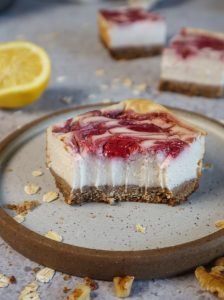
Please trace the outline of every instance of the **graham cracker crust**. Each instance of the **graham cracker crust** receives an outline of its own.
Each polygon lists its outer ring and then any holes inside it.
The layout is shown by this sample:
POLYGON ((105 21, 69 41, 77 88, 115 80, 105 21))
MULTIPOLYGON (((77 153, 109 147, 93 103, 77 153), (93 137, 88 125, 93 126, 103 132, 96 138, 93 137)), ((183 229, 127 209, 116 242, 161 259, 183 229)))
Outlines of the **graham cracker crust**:
POLYGON ((152 46, 150 47, 130 47, 118 48, 114 49, 108 48, 109 51, 111 56, 115 59, 119 60, 123 59, 125 60, 139 58, 148 57, 153 56, 160 55, 162 51, 162 46, 152 46))
POLYGON ((71 204, 81 204, 85 202, 103 202, 111 204, 115 202, 124 201, 141 202, 154 203, 158 203, 167 204, 173 206, 185 201, 188 197, 191 194, 198 188, 199 184, 199 178, 198 178, 185 182, 171 191, 166 188, 148 188, 146 191, 145 188, 136 186, 130 185, 126 187, 122 186, 113 187, 109 186, 91 187, 87 186, 83 187, 82 192, 80 189, 72 190, 70 186, 59 176, 52 170, 50 170, 55 179, 56 184, 59 189, 63 195, 66 203, 71 204))
POLYGON ((217 98, 223 96, 223 88, 220 86, 216 86, 206 85, 191 83, 173 81, 169 80, 165 80, 161 79, 160 81, 159 88, 160 91, 169 91, 173 92, 180 93, 190 96, 203 96, 209 98, 217 98))
POLYGON ((133 59, 137 58, 154 56, 159 55, 161 54, 163 49, 162 45, 158 45, 145 47, 138 46, 140 47, 127 47, 113 48, 109 48, 108 46, 102 37, 101 35, 100 38, 100 39, 105 48, 107 48, 112 58, 116 59, 117 60, 124 60, 133 59))

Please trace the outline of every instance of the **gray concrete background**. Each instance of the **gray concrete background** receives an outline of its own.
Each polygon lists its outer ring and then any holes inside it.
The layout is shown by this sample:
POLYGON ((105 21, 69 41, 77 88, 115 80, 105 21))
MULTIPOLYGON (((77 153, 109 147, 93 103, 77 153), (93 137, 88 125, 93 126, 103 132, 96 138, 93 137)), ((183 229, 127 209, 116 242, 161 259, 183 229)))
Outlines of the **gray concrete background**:
MULTIPOLYGON (((151 97, 161 103, 202 113, 220 120, 224 119, 224 99, 215 100, 184 96, 167 93, 159 93, 156 88, 159 80, 160 57, 130 61, 113 61, 98 40, 96 22, 96 12, 99 7, 110 7, 123 3, 119 1, 88 1, 88 4, 79 4, 75 1, 31 0, 20 0, 7 12, 0 15, 0 42, 18 39, 24 39, 32 41, 44 47, 48 52, 52 61, 52 77, 49 87, 41 99, 32 105, 23 109, 14 111, 0 110, 0 139, 23 124, 40 116, 59 109, 81 104, 122 100, 128 97, 151 97), (142 84, 147 84, 147 90, 137 95, 135 84, 142 84), (133 87, 125 87, 122 82, 128 77, 135 83, 133 87), (99 77, 95 73, 96 69, 104 69, 104 75, 99 77), (120 78, 119 84, 114 82, 114 78, 120 78)), ((157 10, 166 17, 168 25, 168 34, 170 38, 181 26, 195 26, 220 31, 224 31, 224 0, 185 0, 181 1, 166 1, 157 10)), ((142 299, 146 300, 163 299, 173 300, 192 299, 202 300, 215 298, 206 293, 201 291, 192 273, 174 278, 162 280, 140 281, 135 283, 131 299, 142 299)), ((0 300, 16 300, 23 286, 35 279, 32 270, 37 265, 14 251, 0 238, 0 273, 17 277, 17 284, 0 290, 0 300)), ((57 273, 49 284, 40 284, 41 300, 64 299, 63 287, 73 288, 81 279, 74 277, 68 281, 64 281, 62 274, 57 273)), ((113 286, 111 282, 99 282, 99 288, 93 295, 92 299, 109 300, 116 299, 113 295, 113 286)))

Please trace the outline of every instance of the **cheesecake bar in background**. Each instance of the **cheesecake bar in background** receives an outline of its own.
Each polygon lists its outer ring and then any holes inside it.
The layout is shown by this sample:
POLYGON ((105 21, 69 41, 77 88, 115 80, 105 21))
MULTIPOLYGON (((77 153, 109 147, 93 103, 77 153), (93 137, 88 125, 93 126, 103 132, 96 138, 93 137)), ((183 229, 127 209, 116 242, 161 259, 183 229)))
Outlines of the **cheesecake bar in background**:
POLYGON ((136 201, 141 202, 164 203, 174 205, 186 200, 189 195, 196 190, 199 184, 205 147, 205 132, 189 123, 178 118, 170 111, 164 107, 149 100, 132 99, 98 110, 90 111, 48 128, 47 133, 47 164, 56 180, 56 184, 63 194, 68 204, 79 204, 83 202, 99 202, 112 203, 116 201, 136 201))
POLYGON ((162 57, 161 69, 160 90, 165 91, 171 91, 193 96, 201 96, 214 98, 223 96, 224 76, 224 33, 214 33, 200 29, 186 28, 180 31, 171 41, 168 47, 164 49, 162 57))
POLYGON ((140 8, 125 8, 110 10, 103 9, 98 12, 98 16, 99 34, 102 41, 105 46, 109 51, 112 57, 116 59, 129 59, 156 55, 161 53, 166 40, 166 24, 164 18, 156 13, 152 13, 140 8))

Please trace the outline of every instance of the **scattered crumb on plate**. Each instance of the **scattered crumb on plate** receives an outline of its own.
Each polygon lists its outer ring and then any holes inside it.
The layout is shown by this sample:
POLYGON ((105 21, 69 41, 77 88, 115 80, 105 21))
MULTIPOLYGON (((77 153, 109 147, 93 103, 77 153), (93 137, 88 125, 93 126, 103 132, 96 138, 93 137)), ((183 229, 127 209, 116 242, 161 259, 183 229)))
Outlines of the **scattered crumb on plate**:
POLYGON ((137 85, 136 85, 134 89, 137 91, 142 92, 146 91, 147 87, 147 84, 146 83, 142 83, 137 85))
POLYGON ((39 206, 40 203, 36 200, 31 200, 29 201, 27 200, 19 204, 8 204, 5 206, 6 208, 14 211, 18 214, 24 214, 28 213, 28 211, 32 210, 38 206, 39 206))
POLYGON ((60 99, 62 103, 68 104, 68 105, 72 103, 73 99, 73 97, 71 96, 65 96, 60 99))
POLYGON ((143 233, 144 235, 145 231, 145 227, 144 227, 140 224, 136 224, 135 226, 136 232, 143 233))
POLYGON ((30 184, 29 184, 25 186, 24 185, 24 190, 26 194, 30 195, 34 195, 34 194, 38 193, 38 192, 40 189, 41 188, 37 185, 33 183, 32 183, 30 184))
POLYGON ((133 85, 133 81, 129 78, 125 78, 123 81, 123 86, 127 87, 131 87, 133 85))
POLYGON ((32 176, 37 177, 44 175, 42 174, 44 173, 40 170, 36 170, 32 171, 32 176))
POLYGON ((19 223, 23 223, 25 220, 25 216, 22 214, 18 214, 12 218, 14 219, 14 220, 19 223))
POLYGON ((63 293, 67 293, 71 291, 71 289, 67 287, 64 287, 63 289, 63 293))
POLYGON ((51 191, 43 195, 43 202, 48 202, 48 203, 53 201, 57 199, 58 199, 59 195, 57 192, 51 191))
POLYGON ((63 276, 64 281, 67 281, 71 279, 73 277, 71 275, 65 274, 63 276))
POLYGON ((46 237, 55 241, 61 242, 62 240, 62 236, 57 233, 54 231, 51 230, 49 231, 45 234, 45 238, 46 237))
POLYGON ((105 73, 104 69, 97 69, 95 73, 97 77, 98 76, 103 76, 105 73))
POLYGON ((89 286, 92 291, 95 290, 97 290, 99 286, 98 287, 98 283, 94 280, 88 277, 85 277, 84 280, 85 285, 89 286))
POLYGON ((48 283, 53 277, 55 273, 55 270, 46 267, 41 269, 36 273, 36 279, 41 282, 44 283, 48 283))
POLYGON ((224 227, 224 220, 218 220, 215 222, 215 226, 220 229, 223 229, 224 227))

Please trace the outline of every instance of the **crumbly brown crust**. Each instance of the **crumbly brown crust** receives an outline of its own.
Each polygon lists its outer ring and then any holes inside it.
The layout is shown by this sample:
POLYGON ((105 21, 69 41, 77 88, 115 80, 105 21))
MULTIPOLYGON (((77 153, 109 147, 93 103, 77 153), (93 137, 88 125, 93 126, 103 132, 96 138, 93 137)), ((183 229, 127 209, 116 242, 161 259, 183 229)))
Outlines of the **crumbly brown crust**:
POLYGON ((32 210, 37 207, 40 203, 39 202, 35 200, 30 200, 32 201, 25 201, 19 204, 7 204, 5 207, 8 209, 13 210, 18 214, 27 214, 28 212, 28 211, 32 210))
POLYGON ((148 57, 153 56, 160 55, 162 51, 162 46, 140 47, 142 46, 138 47, 131 47, 117 48, 111 49, 113 48, 109 48, 110 55, 115 59, 120 60, 124 59, 125 60, 139 58, 144 57, 148 57))
POLYGON ((188 196, 194 192, 198 188, 199 184, 199 178, 198 178, 185 182, 171 191, 165 188, 164 189, 159 187, 145 189, 137 186, 128 185, 127 187, 123 186, 114 187, 108 186, 93 187, 85 186, 80 192, 80 189, 72 190, 70 186, 60 177, 52 170, 51 170, 56 182, 57 186, 63 195, 66 203, 71 204, 81 204, 84 202, 103 202, 111 204, 115 202, 122 201, 142 202, 167 204, 173 206, 187 200, 188 196))
POLYGON ((112 48, 108 47, 108 46, 102 36, 100 36, 101 41, 105 47, 106 48, 108 49, 110 54, 114 59, 121 60, 125 60, 138 58, 145 57, 160 55, 161 54, 163 49, 162 45, 149 46, 147 47, 142 46, 136 47, 128 47, 112 48))
POLYGON ((181 93, 190 96, 202 96, 210 98, 214 98, 221 97, 223 94, 223 88, 220 86, 203 85, 199 84, 183 82, 180 82, 168 80, 162 80, 164 79, 160 80, 159 89, 161 91, 170 91, 178 93, 181 93))

